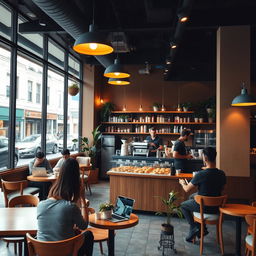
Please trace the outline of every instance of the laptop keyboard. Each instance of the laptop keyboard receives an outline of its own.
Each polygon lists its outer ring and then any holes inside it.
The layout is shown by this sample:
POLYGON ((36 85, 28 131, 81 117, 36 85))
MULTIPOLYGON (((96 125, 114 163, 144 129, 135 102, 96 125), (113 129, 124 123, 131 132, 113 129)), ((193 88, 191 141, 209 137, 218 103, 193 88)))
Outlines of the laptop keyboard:
POLYGON ((112 215, 112 218, 118 219, 119 220, 124 219, 126 218, 116 215, 112 215))

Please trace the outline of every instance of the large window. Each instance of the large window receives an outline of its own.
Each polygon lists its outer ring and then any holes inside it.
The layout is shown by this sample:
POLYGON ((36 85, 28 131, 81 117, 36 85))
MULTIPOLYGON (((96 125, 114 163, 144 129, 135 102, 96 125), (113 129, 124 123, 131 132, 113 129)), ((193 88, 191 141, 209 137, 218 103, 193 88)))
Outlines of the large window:
POLYGON ((14 28, 18 25, 18 31, 22 24, 29 21, 1 0, 0 1, 0 109, 0 171, 17 166, 27 165, 34 157, 36 152, 40 151, 44 151, 48 159, 59 157, 64 144, 67 143, 68 148, 74 151, 78 149, 77 143, 73 146, 72 138, 78 138, 79 124, 79 95, 72 97, 67 95, 67 91, 64 91, 64 83, 68 77, 72 78, 69 83, 75 82, 80 84, 80 69, 81 65, 78 59, 71 55, 68 50, 63 48, 55 41, 58 36, 53 40, 50 36, 37 33, 24 33, 18 32, 17 36, 17 42, 14 41, 13 32, 14 28), (65 143, 64 128, 66 118, 68 122, 67 128, 68 134, 65 143), (44 42, 48 43, 48 53, 44 55, 44 42), (18 20, 17 24, 11 25, 14 20, 18 20), (64 99, 68 99, 68 104, 64 104, 64 99), (15 103, 14 95, 16 91, 16 101, 15 103), (68 65, 68 70, 63 69, 68 65), (15 145, 12 149, 10 145, 15 145), (44 56, 48 56, 47 60, 44 56), (46 119, 42 118, 46 115, 46 119), (41 140, 45 138, 45 142, 41 140))
POLYGON ((9 9, 3 4, 0 1, 0 35, 8 39, 12 38, 11 37, 11 13, 9 9))
MULTIPOLYGON (((19 151, 20 158, 18 164, 21 165, 28 164, 34 156, 36 152, 41 150, 41 117, 42 119, 41 111, 42 107, 41 104, 36 103, 36 96, 33 86, 42 82, 42 66, 35 62, 29 58, 18 54, 17 63, 17 74, 20 78, 20 85, 23 89, 27 87, 27 93, 26 90, 21 91, 20 96, 16 101, 16 108, 22 110, 23 116, 17 117, 16 115, 16 146, 19 151)), ((41 102, 41 92, 39 92, 39 98, 41 102)))
POLYGON ((9 167, 8 164, 8 128, 10 124, 9 119, 9 104, 10 104, 9 100, 10 76, 7 74, 10 74, 10 59, 11 55, 10 51, 0 46, 0 74, 2 74, 2 76, 0 80, 0 170, 3 170, 9 167), (7 90, 7 85, 8 87, 8 93, 7 90))
POLYGON ((53 153, 47 156, 49 158, 53 158, 60 155, 59 150, 63 150, 63 128, 64 122, 63 124, 64 118, 63 100, 64 88, 64 77, 63 75, 52 70, 48 70, 48 87, 49 97, 47 97, 48 102, 47 111, 47 135, 48 141, 46 141, 46 147, 48 147, 48 151, 53 153))

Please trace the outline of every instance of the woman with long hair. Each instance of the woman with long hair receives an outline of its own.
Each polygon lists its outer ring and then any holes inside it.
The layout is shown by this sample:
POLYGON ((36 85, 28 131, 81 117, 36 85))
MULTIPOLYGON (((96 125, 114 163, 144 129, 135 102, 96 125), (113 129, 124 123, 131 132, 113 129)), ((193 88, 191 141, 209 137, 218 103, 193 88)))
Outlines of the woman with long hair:
MULTIPOLYGON (((57 180, 51 188, 47 200, 40 202, 37 208, 37 214, 38 226, 37 239, 43 241, 57 241, 70 238, 76 235, 77 228, 83 230, 87 228, 88 224, 83 218, 80 210, 76 203, 77 203, 80 197, 80 171, 78 162, 72 158, 68 158, 63 164, 60 170, 59 176, 57 180)), ((89 230, 83 233, 85 237, 83 246, 79 249, 79 256, 82 255, 91 256, 93 251, 93 235, 89 230)))

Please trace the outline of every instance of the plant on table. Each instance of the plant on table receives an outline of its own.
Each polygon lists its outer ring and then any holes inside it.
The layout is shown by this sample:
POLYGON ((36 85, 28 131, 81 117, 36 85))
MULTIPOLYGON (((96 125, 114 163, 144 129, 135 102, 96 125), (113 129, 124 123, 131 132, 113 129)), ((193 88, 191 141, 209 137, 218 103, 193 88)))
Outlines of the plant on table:
POLYGON ((114 205, 110 203, 104 203, 100 204, 99 208, 99 212, 101 212, 101 219, 107 219, 111 218, 113 209, 114 209, 114 205))
MULTIPOLYGON (((162 203, 165 205, 166 209, 166 217, 167 215, 166 223, 163 223, 162 226, 162 231, 166 234, 173 234, 173 227, 171 224, 171 219, 173 215, 177 215, 180 219, 183 216, 179 205, 174 201, 176 201, 180 198, 177 197, 178 193, 172 190, 169 194, 169 197, 167 198, 160 197, 162 203)), ((162 215, 165 213, 161 212, 157 212, 156 215, 162 215)))

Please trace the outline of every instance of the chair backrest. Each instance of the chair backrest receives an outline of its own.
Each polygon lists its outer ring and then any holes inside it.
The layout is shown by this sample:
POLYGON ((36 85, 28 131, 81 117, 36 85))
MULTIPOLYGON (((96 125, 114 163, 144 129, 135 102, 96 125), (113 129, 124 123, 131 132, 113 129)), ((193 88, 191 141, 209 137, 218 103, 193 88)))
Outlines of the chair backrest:
POLYGON ((23 196, 18 196, 13 198, 10 200, 8 205, 9 207, 22 206, 28 205, 31 206, 35 206, 35 207, 37 206, 39 202, 39 198, 37 196, 31 195, 21 195, 23 196))
POLYGON ((68 239, 59 241, 52 241, 48 242, 44 241, 40 241, 32 237, 28 233, 26 234, 28 245, 29 256, 66 256, 68 255, 77 256, 78 252, 84 241, 84 237, 83 233, 68 239))
POLYGON ((19 192, 21 196, 22 194, 23 196, 23 189, 28 186, 28 182, 27 180, 15 181, 6 181, 2 179, 1 178, 2 188, 4 193, 5 207, 8 207, 8 194, 15 192, 19 192))
POLYGON ((225 205, 227 199, 227 195, 225 195, 217 197, 210 197, 206 196, 196 195, 194 198, 196 202, 200 205, 200 210, 201 214, 203 211, 203 207, 206 206, 224 206, 224 203, 225 205))
POLYGON ((251 205, 254 207, 256 207, 256 201, 254 201, 254 203, 253 201, 251 205))
POLYGON ((89 157, 87 157, 77 156, 76 159, 79 164, 84 164, 88 166, 89 166, 91 162, 91 158, 89 157))

